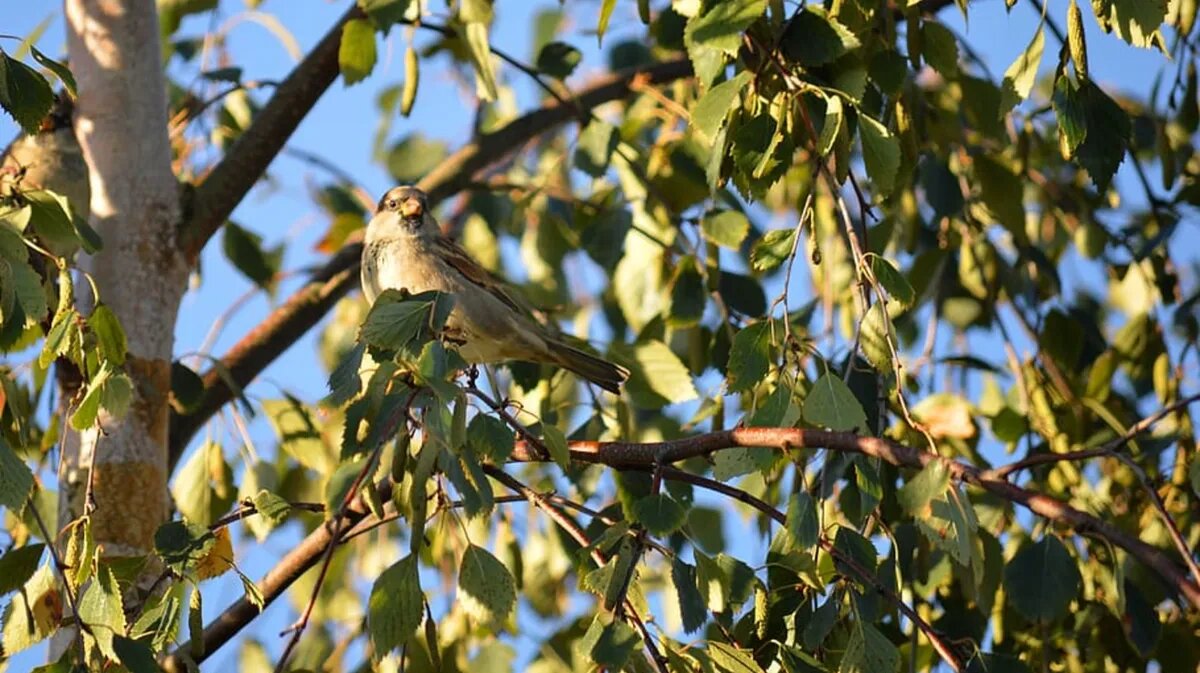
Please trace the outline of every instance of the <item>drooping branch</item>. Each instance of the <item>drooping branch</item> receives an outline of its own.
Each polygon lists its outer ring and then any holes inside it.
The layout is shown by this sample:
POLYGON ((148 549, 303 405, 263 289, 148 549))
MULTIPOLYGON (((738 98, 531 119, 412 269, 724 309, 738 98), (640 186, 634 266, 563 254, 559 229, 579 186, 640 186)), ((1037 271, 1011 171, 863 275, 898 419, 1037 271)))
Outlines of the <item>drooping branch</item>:
POLYGON ((355 3, 330 29, 317 45, 278 86, 270 99, 258 113, 249 127, 196 188, 191 200, 191 213, 181 224, 180 241, 183 252, 189 260, 195 260, 203 248, 262 175, 299 124, 339 74, 338 54, 343 26, 351 19, 365 16, 355 3))
MULTIPOLYGON (((871 587, 891 602, 922 632, 949 667, 956 672, 963 670, 963 665, 959 656, 945 639, 911 607, 907 604, 890 588, 881 582, 875 574, 862 567, 855 559, 838 548, 826 537, 822 535, 819 541, 820 546, 853 574, 857 580, 871 587)), ((719 481, 696 475, 673 468, 669 468, 662 473, 666 479, 686 482, 727 496, 757 509, 780 525, 786 525, 786 515, 781 511, 742 489, 730 486, 719 481)))
MULTIPOLYGON (((194 414, 172 416, 170 448, 172 468, 196 431, 235 395, 231 382, 241 389, 319 321, 339 299, 356 286, 361 244, 350 244, 340 251, 312 276, 309 281, 234 345, 221 359, 220 364, 204 374, 204 393, 194 414)), ((686 57, 626 70, 603 77, 581 91, 567 104, 554 100, 494 131, 479 137, 444 160, 418 183, 436 204, 469 186, 477 173, 512 153, 528 141, 578 117, 579 109, 590 110, 602 104, 629 96, 635 80, 643 84, 659 84, 690 76, 692 67, 686 57)))
MULTIPOLYGON (((1160 550, 1100 519, 1077 509, 1062 501, 994 477, 980 468, 881 438, 858 436, 852 433, 790 428, 747 427, 698 435, 670 441, 647 443, 578 441, 570 443, 571 459, 583 462, 602 464, 619 468, 650 468, 737 447, 763 447, 784 450, 807 448, 857 453, 881 459, 895 466, 920 469, 935 461, 942 461, 953 479, 979 487, 1053 522, 1070 527, 1080 533, 1105 540, 1122 548, 1158 574, 1168 588, 1180 594, 1196 609, 1200 609, 1200 586, 1189 578, 1184 569, 1160 550)), ((511 460, 535 462, 542 460, 523 443, 519 443, 511 460)))

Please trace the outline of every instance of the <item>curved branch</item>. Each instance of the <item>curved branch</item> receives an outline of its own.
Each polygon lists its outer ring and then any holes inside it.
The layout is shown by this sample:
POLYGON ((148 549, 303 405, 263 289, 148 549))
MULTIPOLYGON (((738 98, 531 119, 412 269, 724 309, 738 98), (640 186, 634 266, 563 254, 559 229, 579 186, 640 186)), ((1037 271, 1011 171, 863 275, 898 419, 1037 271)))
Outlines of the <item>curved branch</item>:
MULTIPOLYGON (((346 246, 311 277, 308 283, 277 308, 259 325, 249 332, 222 357, 219 365, 203 374, 204 392, 197 410, 189 415, 173 415, 170 436, 170 465, 172 469, 192 437, 235 393, 229 382, 244 388, 265 368, 320 320, 338 300, 357 285, 361 243, 346 246), (230 374, 227 380, 222 370, 230 374)), ((686 57, 626 70, 599 79, 566 103, 552 100, 495 131, 481 136, 445 159, 418 183, 436 204, 470 185, 475 174, 510 154, 529 140, 577 118, 581 109, 587 111, 610 101, 623 98, 632 91, 635 79, 642 84, 658 84, 690 76, 692 67, 686 57)))
POLYGON ((258 180, 303 119, 339 74, 338 53, 343 27, 348 21, 365 16, 356 3, 334 24, 317 45, 291 72, 256 116, 250 126, 197 187, 192 197, 191 212, 180 225, 180 243, 187 260, 194 261, 206 244, 258 180))
MULTIPOLYGON (((1200 609, 1200 585, 1190 579, 1184 570, 1160 550, 1096 517, 1081 511, 1058 499, 1026 489, 991 475, 985 470, 885 439, 857 436, 852 433, 790 428, 749 427, 703 434, 670 441, 647 443, 578 441, 570 443, 571 458, 582 462, 597 463, 619 468, 647 468, 711 454, 720 450, 738 447, 763 447, 784 450, 804 448, 823 448, 835 451, 857 453, 881 459, 895 466, 920 469, 935 461, 942 461, 952 478, 981 488, 1053 522, 1071 527, 1080 533, 1106 540, 1122 548, 1158 574, 1168 588, 1180 594, 1196 609, 1200 609)), ((510 460, 526 462, 541 462, 536 453, 520 441, 510 460)))

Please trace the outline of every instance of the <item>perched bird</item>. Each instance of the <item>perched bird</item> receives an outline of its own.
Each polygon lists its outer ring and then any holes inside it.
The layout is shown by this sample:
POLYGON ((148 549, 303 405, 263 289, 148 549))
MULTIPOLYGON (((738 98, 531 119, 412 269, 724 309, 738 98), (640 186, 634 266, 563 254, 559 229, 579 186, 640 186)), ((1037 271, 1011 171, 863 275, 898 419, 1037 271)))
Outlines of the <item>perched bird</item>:
POLYGON ((475 261, 460 247, 442 235, 437 222, 428 209, 427 195, 416 187, 400 186, 390 190, 381 198, 374 216, 367 225, 361 268, 362 289, 371 304, 385 289, 404 289, 412 293, 434 290, 452 295, 456 303, 446 323, 446 336, 460 343, 458 351, 469 363, 491 363, 515 360, 560 366, 614 393, 630 374, 626 369, 570 345, 536 320, 532 314, 504 284, 475 261))
POLYGON ((90 206, 90 188, 88 167, 72 127, 74 104, 66 94, 57 95, 53 107, 43 120, 37 133, 32 135, 21 135, 0 153, 0 197, 19 190, 49 189, 67 198, 75 214, 84 220, 88 218, 90 206))

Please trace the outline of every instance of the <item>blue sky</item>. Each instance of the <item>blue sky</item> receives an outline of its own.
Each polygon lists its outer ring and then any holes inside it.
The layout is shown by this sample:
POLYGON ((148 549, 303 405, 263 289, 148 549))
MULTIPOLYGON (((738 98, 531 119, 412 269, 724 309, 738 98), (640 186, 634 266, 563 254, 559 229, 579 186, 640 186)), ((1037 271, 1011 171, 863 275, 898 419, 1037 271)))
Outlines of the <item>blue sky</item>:
MULTIPOLYGON (((289 146, 321 155, 347 172, 374 197, 391 187, 386 170, 372 160, 378 92, 402 79, 402 57, 407 31, 396 27, 379 46, 380 64, 366 82, 347 88, 339 78, 301 125, 289 146)), ((320 259, 311 249, 328 224, 309 196, 309 188, 329 183, 329 175, 284 155, 270 166, 271 182, 255 188, 231 218, 262 235, 268 246, 286 241, 285 270, 305 268, 320 259)), ((969 25, 953 7, 941 16, 959 35, 964 35, 998 78, 1028 42, 1039 17, 1027 0, 1006 14, 1002 0, 983 0, 973 3, 969 25)), ((473 101, 439 60, 422 65, 421 88, 412 117, 393 120, 391 141, 417 129, 454 147, 470 135, 473 101)), ((201 345, 213 322, 233 300, 252 287, 225 262, 218 239, 203 253, 203 282, 185 297, 176 329, 176 354, 192 353, 201 345)), ((213 26, 231 25, 228 44, 235 64, 245 67, 245 79, 281 79, 294 64, 284 47, 253 15, 243 15, 245 3, 226 0, 213 26)), ((1144 95, 1162 64, 1161 55, 1128 47, 1115 37, 1103 35, 1088 17, 1091 74, 1108 89, 1144 95)), ((248 390, 252 396, 277 397, 281 388, 311 402, 325 394, 325 377, 316 357, 315 330, 290 349, 248 390)), ((303 50, 312 47, 348 4, 311 0, 265 0, 259 10, 278 19, 303 50)), ((5 9, 4 33, 24 35, 49 16, 52 22, 38 46, 49 55, 65 55, 65 34, 58 3, 10 2, 5 9)), ((560 4, 551 2, 500 3, 492 43, 521 59, 534 60, 528 43, 534 13, 560 4)), ((584 60, 571 82, 577 83, 606 67, 604 55, 592 34, 599 2, 567 2, 568 26, 561 38, 584 50, 584 60)), ((221 354, 254 325, 272 305, 268 297, 258 292, 226 325, 211 352, 221 354)), ((294 534, 279 534, 241 559, 249 576, 257 577, 296 540, 294 534)), ((619 2, 605 44, 644 34, 632 2, 619 2)), ((236 580, 206 584, 205 607, 210 616, 242 593, 236 580)), ((276 650, 276 633, 292 619, 286 610, 275 606, 252 631, 276 650)), ((515 86, 521 107, 525 110, 537 102, 537 91, 520 73, 502 66, 501 74, 515 86)), ((251 423, 250 432, 260 450, 273 445, 273 435, 261 418, 251 423)), ((210 23, 209 15, 187 20, 178 35, 198 36, 210 23)), ((1085 283, 1096 281, 1094 272, 1072 262, 1063 274, 1085 283)), ((203 669, 211 671, 234 661, 232 647, 210 660, 203 669)), ((9 118, 0 115, 0 141, 6 141, 18 131, 9 118)), ((1049 35, 1041 74, 1052 68, 1057 45, 1049 35)), ((806 300, 803 277, 792 283, 796 303, 806 300)), ((1053 0, 1049 11, 1062 23, 1066 2, 1053 0)), ((277 298, 286 297, 296 286, 295 279, 283 282, 277 298)), ((42 656, 37 653, 16 659, 13 671, 42 656)), ((746 556, 753 560, 754 541, 745 540, 746 556)), ((760 220, 779 227, 785 224, 761 214, 760 220)), ((227 457, 238 459, 231 442, 227 442, 227 457)), ((1129 180, 1127 163, 1120 179, 1129 180)), ((417 33, 418 44, 431 38, 417 33)), ((438 10, 445 10, 443 3, 430 3, 438 10)))

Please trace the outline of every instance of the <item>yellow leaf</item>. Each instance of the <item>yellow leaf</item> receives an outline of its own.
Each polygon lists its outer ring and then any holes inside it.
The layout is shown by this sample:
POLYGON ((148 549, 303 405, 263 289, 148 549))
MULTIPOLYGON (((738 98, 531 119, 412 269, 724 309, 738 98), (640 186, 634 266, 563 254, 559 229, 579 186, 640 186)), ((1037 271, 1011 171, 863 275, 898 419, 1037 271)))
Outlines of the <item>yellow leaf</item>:
POLYGON ((233 567, 234 553, 228 528, 220 528, 215 533, 216 542, 206 555, 200 559, 196 566, 197 576, 202 580, 220 576, 233 567))

